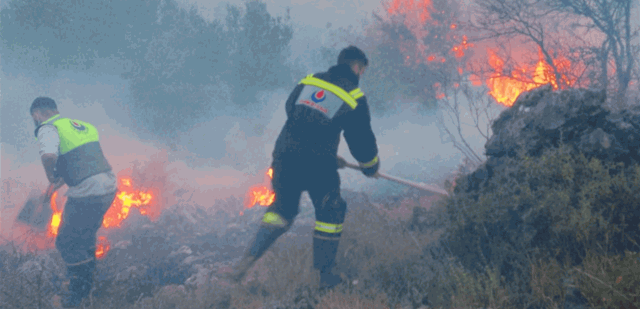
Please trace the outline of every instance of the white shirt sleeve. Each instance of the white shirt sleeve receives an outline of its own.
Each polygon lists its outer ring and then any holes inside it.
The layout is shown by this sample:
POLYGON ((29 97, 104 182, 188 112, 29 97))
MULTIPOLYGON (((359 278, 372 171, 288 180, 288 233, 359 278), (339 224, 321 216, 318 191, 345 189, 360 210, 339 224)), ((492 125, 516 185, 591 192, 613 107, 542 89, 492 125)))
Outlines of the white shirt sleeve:
POLYGON ((40 150, 39 151, 41 157, 44 154, 52 154, 59 155, 59 149, 60 141, 59 137, 58 132, 55 126, 51 125, 45 125, 40 128, 38 132, 38 141, 40 150))

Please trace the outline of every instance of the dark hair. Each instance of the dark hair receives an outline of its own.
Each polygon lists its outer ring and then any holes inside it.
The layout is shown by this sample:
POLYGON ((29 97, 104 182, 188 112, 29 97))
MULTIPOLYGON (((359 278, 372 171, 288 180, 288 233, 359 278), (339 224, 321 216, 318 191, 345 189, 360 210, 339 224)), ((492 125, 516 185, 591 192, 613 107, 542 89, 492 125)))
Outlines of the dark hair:
POLYGON ((34 110, 38 110, 57 111, 57 106, 54 100, 48 97, 37 97, 33 102, 30 109, 30 113, 33 114, 34 110))
POLYGON ((337 63, 338 65, 342 64, 346 64, 351 65, 355 62, 358 62, 366 66, 368 65, 368 60, 366 56, 363 51, 356 47, 352 45, 345 48, 339 54, 337 63))

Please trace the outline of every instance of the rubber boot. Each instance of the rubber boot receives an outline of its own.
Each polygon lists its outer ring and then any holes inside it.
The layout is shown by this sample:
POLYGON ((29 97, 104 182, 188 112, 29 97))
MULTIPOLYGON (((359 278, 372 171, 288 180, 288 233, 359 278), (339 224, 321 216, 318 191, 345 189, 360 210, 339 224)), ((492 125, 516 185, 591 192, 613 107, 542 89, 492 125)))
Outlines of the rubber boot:
POLYGON ((320 271, 320 280, 319 287, 321 291, 329 290, 340 284, 342 281, 341 276, 333 274, 334 265, 339 243, 339 239, 338 238, 330 240, 313 237, 314 268, 320 271))
POLYGON ((69 281, 69 293, 62 299, 62 306, 65 308, 74 308, 79 306, 84 298, 86 298, 90 294, 93 284, 93 275, 96 265, 95 258, 89 262, 78 265, 68 266, 67 270, 67 274, 69 281))
POLYGON ((261 226, 256 235, 256 236, 249 249, 245 254, 241 261, 235 266, 230 279, 237 283, 241 281, 252 266, 267 250, 277 239, 280 236, 286 231, 286 228, 276 227, 261 226))

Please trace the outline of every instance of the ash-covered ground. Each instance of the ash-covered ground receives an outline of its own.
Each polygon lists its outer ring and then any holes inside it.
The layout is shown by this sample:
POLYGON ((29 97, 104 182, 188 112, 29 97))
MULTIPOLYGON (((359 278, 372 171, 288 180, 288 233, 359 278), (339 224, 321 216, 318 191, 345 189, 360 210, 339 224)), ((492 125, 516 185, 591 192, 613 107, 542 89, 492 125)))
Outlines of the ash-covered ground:
MULTIPOLYGON (((232 306, 233 301, 239 301, 237 295, 252 296, 264 304, 295 308, 304 307, 304 303, 319 302, 313 286, 315 282, 311 268, 311 237, 315 221, 313 207, 307 195, 303 194, 300 205, 300 213, 292 227, 254 267, 241 286, 231 286, 224 276, 241 257, 255 233, 266 208, 258 205, 238 213, 231 213, 222 209, 242 209, 243 200, 236 197, 215 201, 215 207, 205 207, 191 203, 176 204, 165 209, 156 221, 134 210, 119 228, 100 230, 99 235, 109 239, 110 246, 104 257, 99 260, 95 286, 90 300, 84 304, 92 308, 107 308, 112 306, 136 308, 163 298, 162 304, 176 302, 176 298, 184 297, 191 302, 177 307, 194 308, 206 304, 216 307, 232 306), (285 286, 273 291, 274 281, 285 286), (283 277, 283 270, 287 270, 290 274, 283 277)), ((405 189, 402 195, 373 198, 366 194, 343 189, 343 196, 349 205, 344 234, 339 253, 337 269, 352 287, 372 276, 364 270, 364 256, 371 260, 399 254, 396 248, 384 248, 383 243, 392 242, 395 234, 399 240, 408 242, 405 252, 422 248, 427 244, 425 237, 435 239, 435 211, 429 210, 439 197, 413 189, 405 189)), ((52 299, 64 290, 64 265, 56 249, 29 251, 27 242, 12 241, 2 244, 2 279, 0 283, 0 306, 9 308, 25 306, 48 307, 55 305, 52 299)))

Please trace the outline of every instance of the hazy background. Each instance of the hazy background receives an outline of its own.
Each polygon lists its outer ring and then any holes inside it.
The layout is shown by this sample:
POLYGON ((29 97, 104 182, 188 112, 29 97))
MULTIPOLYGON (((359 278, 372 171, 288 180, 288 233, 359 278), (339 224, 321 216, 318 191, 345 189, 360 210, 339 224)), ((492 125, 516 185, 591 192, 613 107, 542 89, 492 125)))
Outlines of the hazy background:
MULTIPOLYGON (((245 1, 146 1, 137 8, 147 12, 147 19, 127 17, 123 12, 131 12, 126 1, 115 1, 114 15, 100 14, 99 6, 63 21, 65 13, 52 10, 59 1, 1 1, 3 38, 15 45, 4 44, 1 55, 0 92, 1 177, 3 181, 0 227, 4 234, 9 230, 13 216, 32 187, 44 188, 46 181, 33 134, 34 126, 28 111, 31 103, 37 96, 49 96, 57 102, 61 116, 89 121, 99 129, 104 152, 116 172, 150 161, 162 162, 162 168, 153 172, 166 175, 169 182, 164 188, 163 205, 169 207, 187 196, 202 206, 213 206, 216 200, 236 196, 242 197, 251 185, 263 182, 275 140, 285 120, 284 102, 298 80, 307 74, 325 70, 334 63, 338 51, 351 43, 360 43, 351 33, 364 33, 365 26, 372 22, 372 13, 383 10, 380 1, 266 1, 258 3, 254 21, 265 16, 259 4, 266 4, 267 22, 261 26, 242 21, 245 1), (227 5, 239 9, 236 20, 240 26, 231 27, 227 5), (250 34, 251 27, 263 29, 268 23, 273 31, 250 34), (95 29, 81 26, 82 21, 95 24, 95 29), (23 16, 41 16, 28 22, 23 16), (23 7, 10 7, 11 3, 22 3, 23 7), (270 44, 276 37, 282 44, 270 44)), ((374 94, 382 92, 376 70, 369 70, 360 85, 371 102, 372 124, 380 149, 381 171, 414 180, 442 185, 442 181, 456 169, 464 156, 452 146, 436 120, 440 110, 400 88, 375 102, 374 94)), ((371 180, 353 171, 345 170, 341 172, 344 189, 363 191, 373 195, 400 194, 405 187, 382 180, 371 180)), ((464 134, 480 154, 484 141, 474 128, 464 127, 464 134)), ((354 162, 343 140, 338 154, 354 162)), ((69 12, 73 11, 71 4, 65 4, 69 12)))

